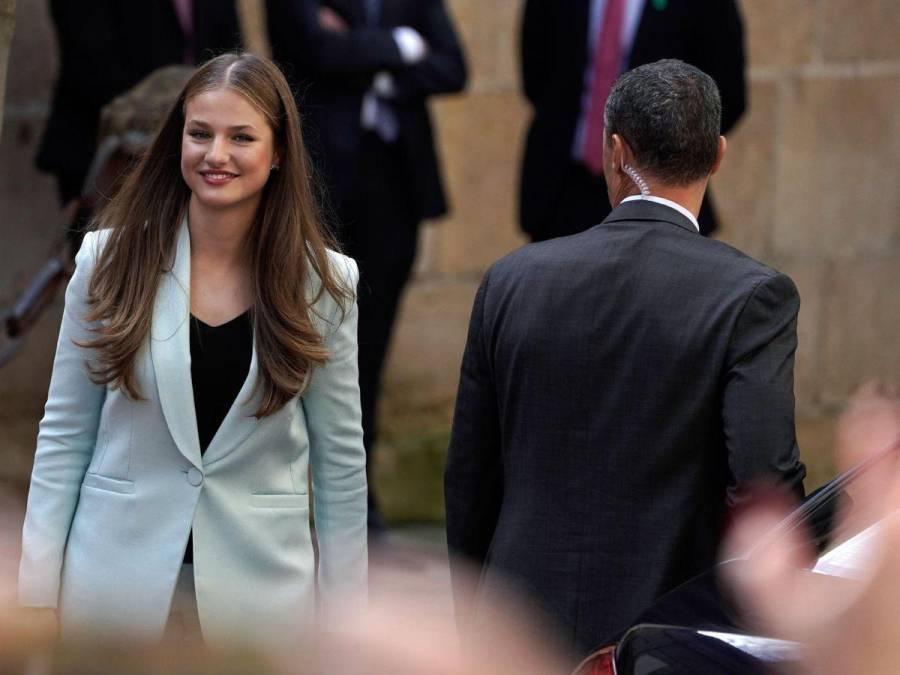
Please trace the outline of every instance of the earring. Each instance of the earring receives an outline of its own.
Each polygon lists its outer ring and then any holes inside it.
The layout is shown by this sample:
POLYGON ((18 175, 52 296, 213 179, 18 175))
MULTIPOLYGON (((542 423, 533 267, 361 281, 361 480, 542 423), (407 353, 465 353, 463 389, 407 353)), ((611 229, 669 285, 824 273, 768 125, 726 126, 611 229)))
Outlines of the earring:
POLYGON ((274 164, 270 166, 270 171, 277 171, 279 168, 280 167, 276 164, 274 164))

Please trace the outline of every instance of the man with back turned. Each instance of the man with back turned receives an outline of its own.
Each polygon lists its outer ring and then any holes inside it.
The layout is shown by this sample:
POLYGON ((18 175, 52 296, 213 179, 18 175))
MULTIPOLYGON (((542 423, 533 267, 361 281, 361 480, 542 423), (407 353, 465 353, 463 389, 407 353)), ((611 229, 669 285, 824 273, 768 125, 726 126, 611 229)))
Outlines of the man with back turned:
POLYGON ((720 133, 721 103, 715 82, 700 70, 676 60, 664 60, 632 70, 619 78, 606 103, 603 169, 613 210, 601 224, 575 235, 523 247, 493 265, 485 275, 474 301, 445 475, 447 526, 459 620, 465 624, 478 609, 479 598, 503 579, 526 591, 558 624, 561 637, 577 655, 614 638, 660 595, 713 565, 724 518, 749 483, 771 482, 802 495, 804 471, 795 439, 793 372, 799 298, 791 279, 722 243, 699 236, 696 219, 709 177, 719 168, 727 145, 720 133), (480 572, 480 594, 472 597, 462 580, 465 559, 480 572))

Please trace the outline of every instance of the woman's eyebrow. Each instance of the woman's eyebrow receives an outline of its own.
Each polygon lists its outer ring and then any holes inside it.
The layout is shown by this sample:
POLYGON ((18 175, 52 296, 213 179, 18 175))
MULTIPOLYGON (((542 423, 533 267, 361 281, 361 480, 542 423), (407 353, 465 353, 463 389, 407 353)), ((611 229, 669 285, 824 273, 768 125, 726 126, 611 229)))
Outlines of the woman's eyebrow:
MULTIPOLYGON (((240 124, 228 127, 228 131, 234 131, 249 130, 256 131, 256 128, 251 124, 240 124)), ((194 118, 188 119, 188 124, 195 124, 199 126, 209 127, 211 125, 203 120, 194 118)))

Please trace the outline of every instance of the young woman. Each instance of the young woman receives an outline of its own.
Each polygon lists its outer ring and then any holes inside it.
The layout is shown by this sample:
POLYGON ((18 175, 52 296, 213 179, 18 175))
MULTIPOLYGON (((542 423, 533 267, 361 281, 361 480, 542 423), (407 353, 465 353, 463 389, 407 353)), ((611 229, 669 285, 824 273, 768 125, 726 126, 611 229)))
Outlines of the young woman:
POLYGON ((271 62, 251 55, 226 54, 208 62, 189 80, 149 150, 83 243, 69 287, 45 415, 40 427, 24 530, 20 580, 20 604, 57 611, 63 635, 80 629, 156 640, 172 623, 198 622, 206 641, 291 635, 311 615, 317 583, 324 603, 365 596, 367 570, 365 457, 362 442, 356 355, 355 262, 331 250, 320 219, 294 101, 282 74, 271 62), (312 472, 319 557, 318 576, 309 527, 308 471, 312 472))

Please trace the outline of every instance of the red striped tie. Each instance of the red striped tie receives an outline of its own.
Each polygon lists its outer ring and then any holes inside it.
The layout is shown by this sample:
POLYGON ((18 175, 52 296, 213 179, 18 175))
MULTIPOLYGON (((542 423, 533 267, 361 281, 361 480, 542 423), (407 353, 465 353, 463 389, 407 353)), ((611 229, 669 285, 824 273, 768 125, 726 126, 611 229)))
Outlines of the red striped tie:
POLYGON ((587 126, 584 149, 584 163, 595 174, 602 173, 604 134, 604 110, 607 98, 616 79, 619 74, 622 61, 621 44, 621 37, 626 0, 607 0, 603 18, 602 29, 597 41, 594 54, 591 91, 589 102, 587 126))

